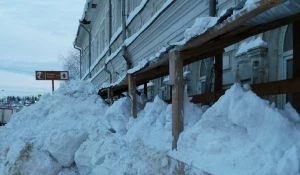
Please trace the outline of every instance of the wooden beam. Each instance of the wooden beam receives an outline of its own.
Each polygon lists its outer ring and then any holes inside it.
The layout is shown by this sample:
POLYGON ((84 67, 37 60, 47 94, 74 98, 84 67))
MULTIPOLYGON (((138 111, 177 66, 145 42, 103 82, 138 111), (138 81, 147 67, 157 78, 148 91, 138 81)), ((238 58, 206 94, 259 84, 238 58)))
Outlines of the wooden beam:
MULTIPOLYGON (((295 21, 293 24, 293 78, 300 78, 300 59, 299 61, 300 55, 300 21, 295 21)), ((293 93, 292 96, 292 104, 294 108, 295 108, 298 113, 300 112, 300 93, 293 93)))
MULTIPOLYGON (((264 96, 275 95, 300 92, 300 78, 296 79, 291 79, 278 81, 265 83, 255 84, 251 85, 252 91, 257 95, 261 97, 264 96)), ((216 101, 225 93, 225 90, 218 90, 220 91, 210 93, 200 94, 193 96, 191 102, 196 103, 194 104, 203 103, 207 103, 211 102, 216 101)))
POLYGON ((180 133, 184 130, 183 107, 183 61, 180 57, 178 51, 174 51, 170 53, 169 65, 170 79, 169 81, 172 87, 172 133, 173 139, 172 146, 172 150, 177 149, 177 142, 179 138, 180 133))
POLYGON ((147 83, 144 83, 144 93, 147 98, 148 96, 148 91, 147 86, 148 88, 147 83))

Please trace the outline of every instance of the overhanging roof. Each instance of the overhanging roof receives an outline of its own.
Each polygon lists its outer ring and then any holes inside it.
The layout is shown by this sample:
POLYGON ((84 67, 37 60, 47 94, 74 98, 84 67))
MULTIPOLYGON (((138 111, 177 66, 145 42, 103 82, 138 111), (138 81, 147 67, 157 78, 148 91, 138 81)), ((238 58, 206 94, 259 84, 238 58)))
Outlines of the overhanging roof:
MULTIPOLYGON (((256 8, 250 9, 244 9, 239 13, 233 17, 230 17, 221 23, 214 26, 202 34, 190 40, 184 45, 176 49, 180 51, 180 56, 183 60, 185 65, 201 60, 214 55, 219 52, 223 52, 224 48, 247 38, 254 35, 286 25, 292 23, 293 21, 300 20, 300 0, 262 0, 257 3, 256 8)), ((138 85, 145 83, 153 79, 168 75, 169 71, 168 62, 169 57, 167 52, 157 61, 150 64, 145 68, 135 73, 137 84, 138 85)), ((127 88, 128 80, 127 76, 120 84, 112 87, 113 91, 125 91, 127 88)), ((100 89, 99 93, 103 93, 105 90, 100 89)))

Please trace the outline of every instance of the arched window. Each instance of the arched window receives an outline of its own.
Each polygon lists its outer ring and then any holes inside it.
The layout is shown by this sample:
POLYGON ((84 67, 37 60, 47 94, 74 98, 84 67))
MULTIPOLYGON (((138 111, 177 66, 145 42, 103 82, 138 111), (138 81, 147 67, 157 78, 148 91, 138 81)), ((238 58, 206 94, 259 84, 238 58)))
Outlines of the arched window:
POLYGON ((287 52, 288 51, 293 50, 293 29, 292 25, 289 25, 285 34, 284 43, 283 52, 287 52))
POLYGON ((206 65, 204 59, 202 62, 201 60, 200 73, 200 77, 206 76, 207 70, 206 65))
MULTIPOLYGON (((286 79, 290 79, 293 78, 293 41, 293 26, 291 25, 290 24, 287 28, 284 39, 283 51, 282 55, 283 55, 284 74, 284 78, 286 79)), ((291 104, 292 100, 292 94, 286 94, 286 96, 284 102, 285 103, 290 102, 291 104)))

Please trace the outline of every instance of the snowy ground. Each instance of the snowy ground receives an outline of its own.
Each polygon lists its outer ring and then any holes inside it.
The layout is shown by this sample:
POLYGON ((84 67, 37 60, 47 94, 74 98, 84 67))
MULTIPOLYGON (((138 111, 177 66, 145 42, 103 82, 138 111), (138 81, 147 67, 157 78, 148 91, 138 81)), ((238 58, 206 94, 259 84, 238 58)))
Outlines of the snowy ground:
POLYGON ((266 101, 259 98, 251 91, 236 84, 216 103, 209 109, 199 107, 188 102, 188 98, 185 93, 185 131, 180 137, 177 151, 171 151, 172 140, 171 131, 171 106, 156 97, 154 101, 146 104, 144 98, 140 96, 138 119, 130 118, 130 98, 121 98, 110 107, 98 96, 94 87, 89 82, 73 82, 63 86, 52 95, 44 95, 38 103, 25 109, 13 116, 11 122, 0 130, 0 174, 7 175, 15 174, 56 175, 87 175, 110 174, 114 175, 125 174, 153 175, 160 174, 169 174, 167 155, 174 157, 189 165, 188 174, 201 174, 200 169, 215 175, 299 175, 299 137, 300 133, 299 116, 291 106, 287 105, 284 111, 277 109, 266 101))

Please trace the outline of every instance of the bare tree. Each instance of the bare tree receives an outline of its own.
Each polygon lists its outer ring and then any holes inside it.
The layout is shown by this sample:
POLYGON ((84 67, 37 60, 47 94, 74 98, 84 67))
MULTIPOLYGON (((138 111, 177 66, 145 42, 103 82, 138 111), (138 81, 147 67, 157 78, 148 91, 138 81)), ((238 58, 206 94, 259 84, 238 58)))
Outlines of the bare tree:
POLYGON ((70 49, 70 50, 66 56, 65 56, 61 54, 59 56, 60 59, 63 64, 63 68, 69 71, 69 75, 71 80, 76 80, 80 79, 80 55, 78 51, 74 49, 70 49))

